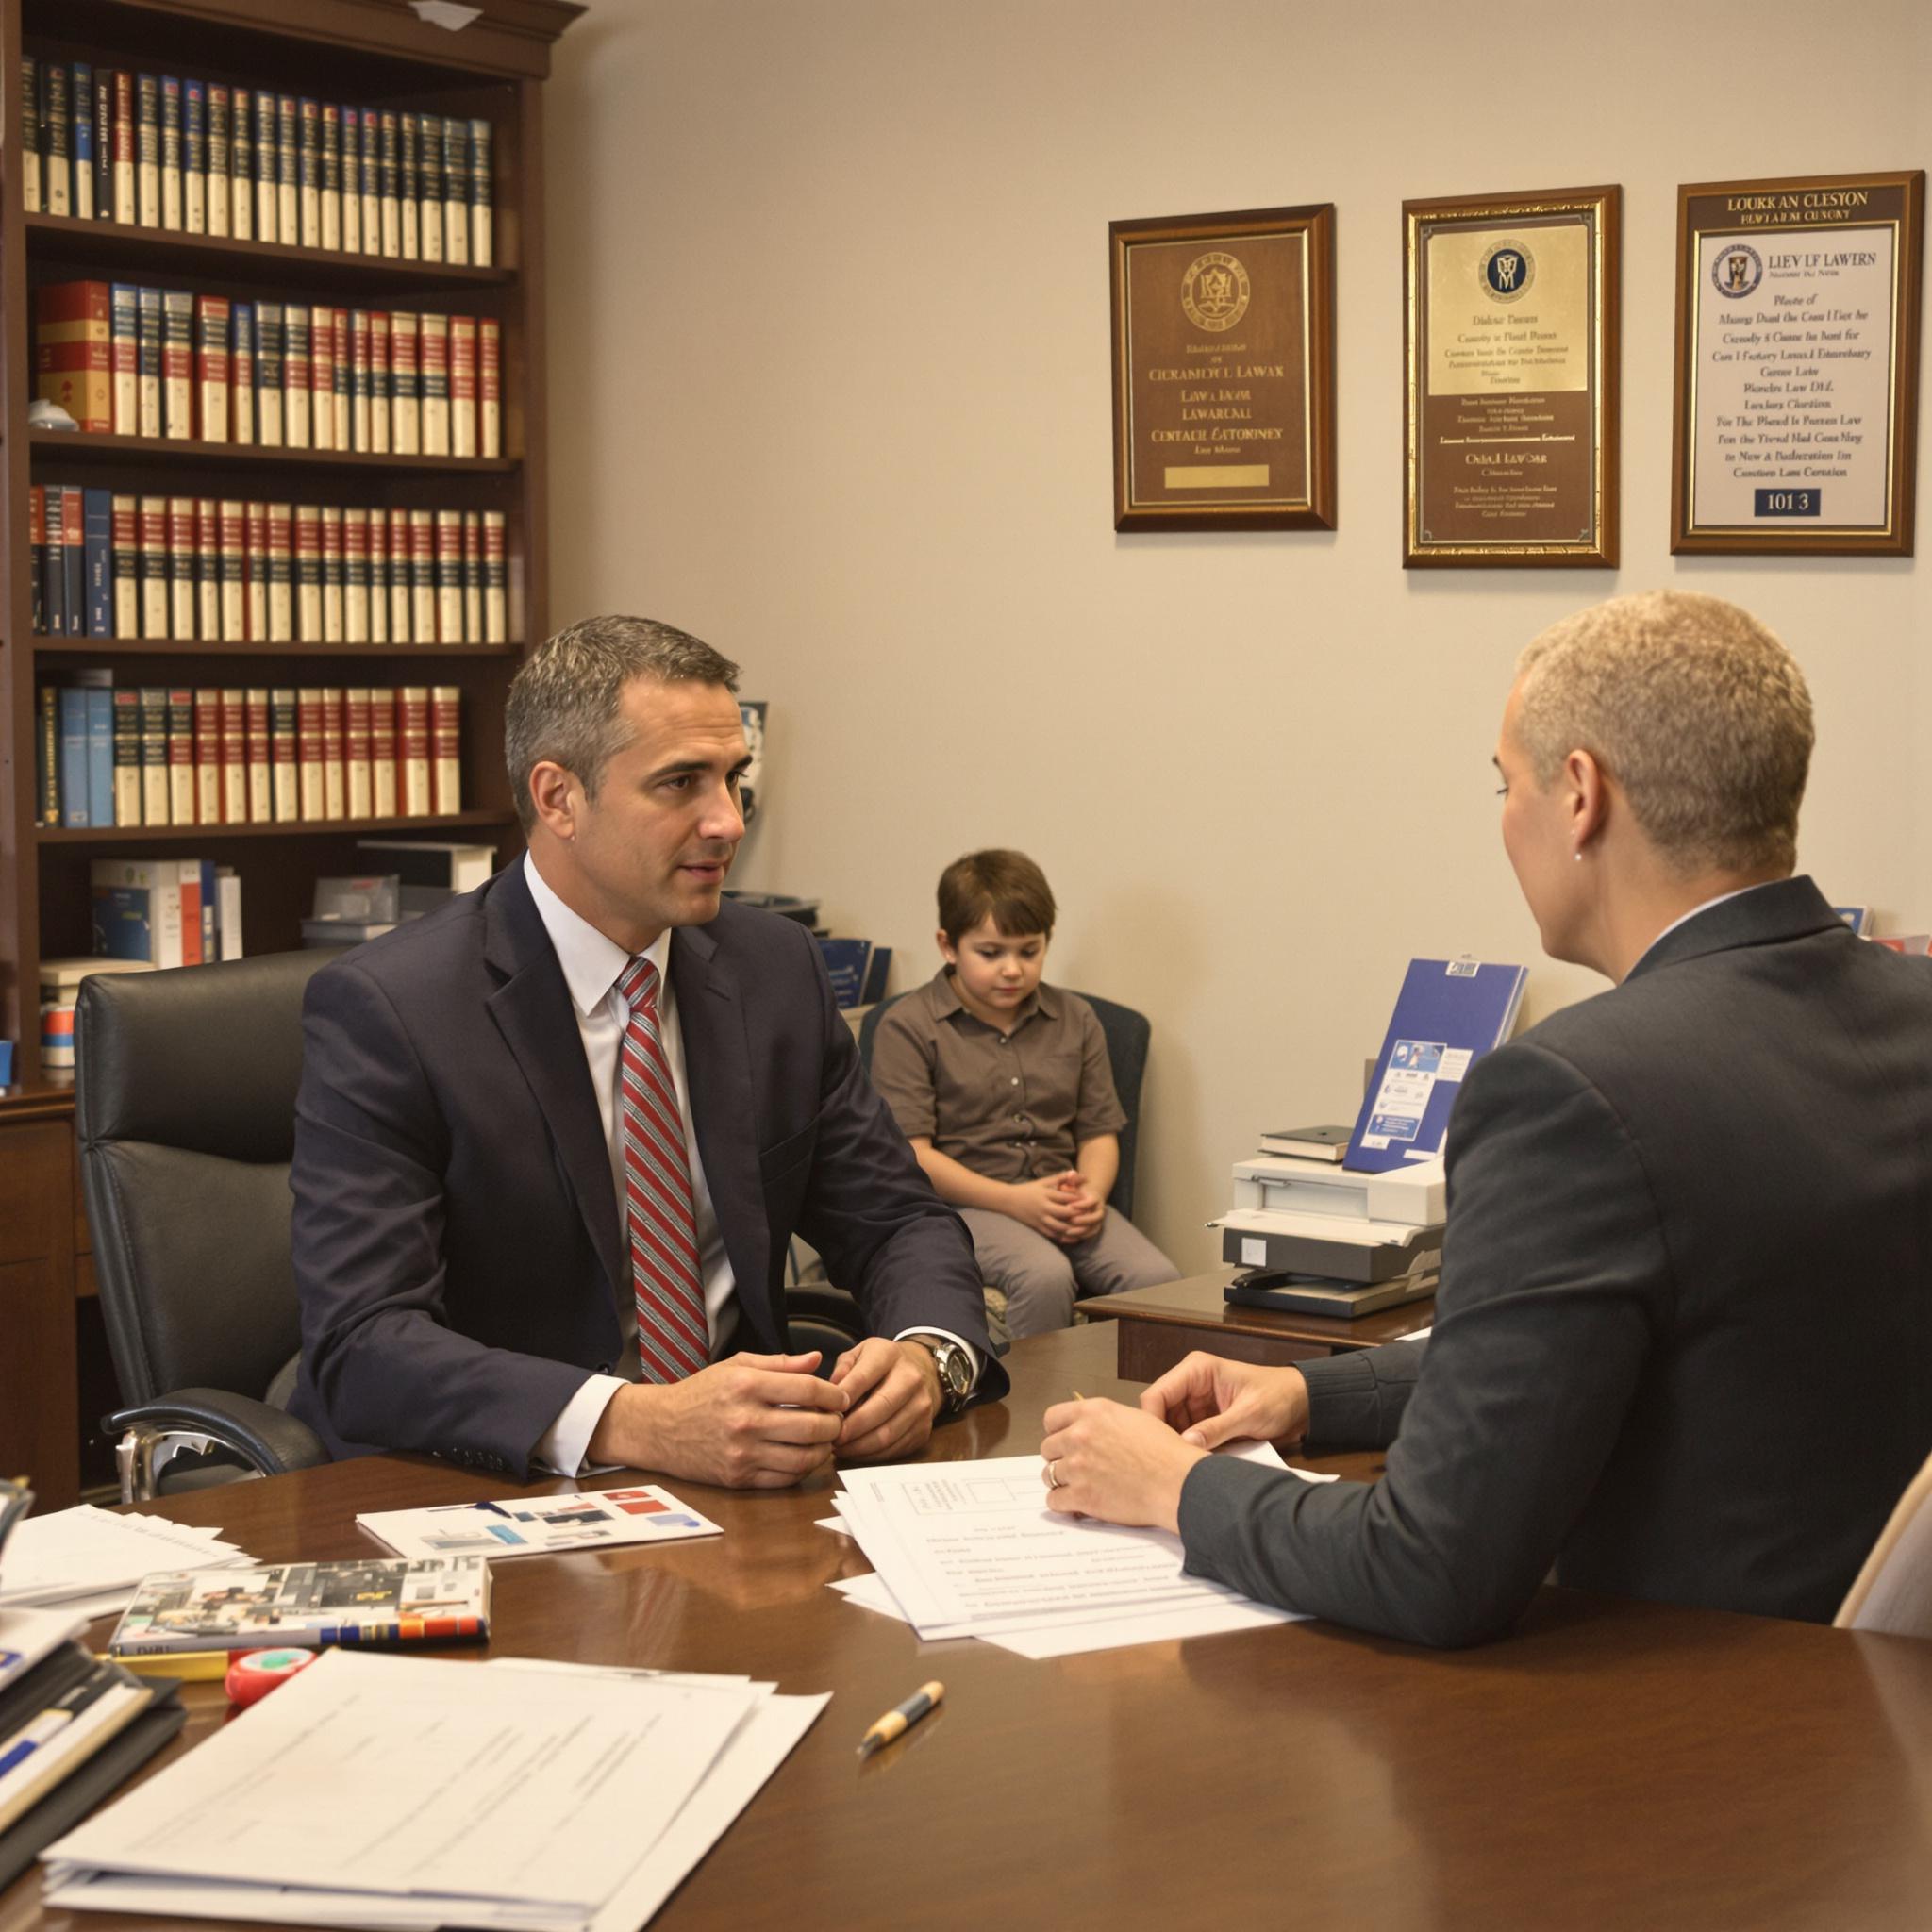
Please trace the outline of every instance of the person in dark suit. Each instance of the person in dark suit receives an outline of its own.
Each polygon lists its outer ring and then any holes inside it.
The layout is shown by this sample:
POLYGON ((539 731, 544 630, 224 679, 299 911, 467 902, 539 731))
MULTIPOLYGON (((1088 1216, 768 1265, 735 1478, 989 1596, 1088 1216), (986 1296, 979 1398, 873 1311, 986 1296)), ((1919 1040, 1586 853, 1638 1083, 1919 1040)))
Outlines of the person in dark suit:
POLYGON ((1139 1410, 1089 1401, 1048 1411, 1045 1475, 1055 1508, 1179 1530, 1191 1569, 1259 1598, 1386 1635, 1442 1646, 1488 1640, 1513 1624, 1545 1576, 1604 1591, 1786 1617, 1829 1620, 1932 1438, 1932 967, 1857 940, 1794 863, 1797 819, 1813 740, 1809 694, 1785 647, 1740 609, 1707 596, 1667 591, 1616 600, 1558 624, 1524 652, 1499 736, 1504 844, 1548 953, 1604 973, 1614 988, 1553 1016, 1472 1066, 1449 1124, 1449 1220, 1432 1338, 1272 1371, 1194 1355, 1149 1388, 1139 1410), (1388 1447, 1381 1483, 1316 1485, 1208 1455, 1223 1440, 1302 1438, 1313 1448, 1388 1447))
POLYGON ((308 984, 292 1173, 294 1257, 305 1344, 293 1407, 340 1456, 372 1448, 421 1450, 518 1476, 616 1463, 742 1487, 794 1483, 832 1459, 910 1454, 974 1392, 1001 1393, 971 1241, 930 1187, 864 1074, 810 933, 797 924, 721 899, 743 824, 736 789, 747 758, 731 662, 687 634, 644 620, 608 617, 575 625, 548 641, 517 674, 507 708, 507 757, 529 853, 477 890, 324 968, 308 984), (786 1352, 781 1271, 794 1230, 822 1251, 875 1333, 817 1377, 818 1357, 786 1352))

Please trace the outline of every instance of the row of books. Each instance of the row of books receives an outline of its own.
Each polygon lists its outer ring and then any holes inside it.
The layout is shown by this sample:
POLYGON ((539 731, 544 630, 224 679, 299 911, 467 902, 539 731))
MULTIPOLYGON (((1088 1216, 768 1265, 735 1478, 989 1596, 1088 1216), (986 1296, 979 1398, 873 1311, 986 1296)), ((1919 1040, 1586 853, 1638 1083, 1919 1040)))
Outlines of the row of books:
POLYGON ((505 513, 136 496, 72 486, 35 485, 28 495, 32 625, 36 635, 213 643, 484 644, 508 642, 505 513))
POLYGON ((31 57, 22 61, 24 210, 120 222, 152 228, 458 266, 493 265, 491 124, 486 119, 350 107, 291 94, 31 57))
MULTIPOLYGON (((163 968, 208 963, 242 958, 242 882, 236 869, 195 858, 109 858, 94 860, 90 868, 92 948, 95 958, 163 968)), ((43 999, 56 1006, 65 997, 65 987, 42 983, 43 999)), ((78 961, 56 962, 77 976, 85 972, 78 961)))
POLYGON ((96 280, 45 284, 36 294, 37 395, 65 410, 84 432, 361 454, 492 458, 501 456, 501 325, 489 317, 356 309, 332 305, 256 301, 96 280))
POLYGON ((39 688, 37 720, 37 823, 47 828, 154 827, 449 816, 461 811, 459 687, 253 688, 109 687, 95 674, 82 674, 85 682, 39 688))

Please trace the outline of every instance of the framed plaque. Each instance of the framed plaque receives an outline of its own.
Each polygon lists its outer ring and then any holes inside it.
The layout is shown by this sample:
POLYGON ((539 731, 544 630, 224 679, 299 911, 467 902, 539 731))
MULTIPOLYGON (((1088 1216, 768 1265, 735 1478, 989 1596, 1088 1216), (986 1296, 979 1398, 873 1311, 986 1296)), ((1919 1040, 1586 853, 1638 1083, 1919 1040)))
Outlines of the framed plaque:
POLYGON ((1405 201, 1406 502, 1404 567, 1603 567, 1617 563, 1618 308, 1621 189, 1599 187, 1544 193, 1405 201))
POLYGON ((1333 204, 1307 207, 1109 224, 1112 290, 1116 529, 1191 531, 1247 528, 1335 528, 1336 513, 1333 329, 1333 204))
POLYGON ((1687 185, 1679 188, 1672 551, 1834 555, 1912 555, 1924 183, 1920 171, 1687 185))

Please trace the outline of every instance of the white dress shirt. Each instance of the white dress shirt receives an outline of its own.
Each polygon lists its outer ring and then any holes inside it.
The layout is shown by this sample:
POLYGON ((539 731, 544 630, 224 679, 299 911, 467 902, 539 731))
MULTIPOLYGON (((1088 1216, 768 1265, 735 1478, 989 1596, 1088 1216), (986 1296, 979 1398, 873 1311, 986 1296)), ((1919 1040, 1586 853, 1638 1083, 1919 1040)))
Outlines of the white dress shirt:
MULTIPOLYGON (((526 854, 524 863, 526 883, 563 972, 598 1105, 618 1204, 627 1199, 617 1092, 620 1047, 630 1008, 617 989, 632 957, 562 902, 526 854)), ((659 1033, 675 1089, 690 1166, 711 1360, 720 1360, 729 1350, 737 1326, 735 1279, 708 1185, 691 1119, 681 1031, 669 968, 671 929, 667 928, 644 954, 658 969, 659 1033)), ((610 1399, 625 1383, 620 1376, 591 1374, 534 1447, 533 1462, 568 1476, 585 1473, 589 1443, 610 1399)), ((898 1340, 916 1333, 937 1334, 967 1350, 976 1382, 981 1366, 977 1350, 947 1330, 907 1329, 898 1340)), ((634 1337, 635 1304, 623 1308, 625 1341, 634 1337)))

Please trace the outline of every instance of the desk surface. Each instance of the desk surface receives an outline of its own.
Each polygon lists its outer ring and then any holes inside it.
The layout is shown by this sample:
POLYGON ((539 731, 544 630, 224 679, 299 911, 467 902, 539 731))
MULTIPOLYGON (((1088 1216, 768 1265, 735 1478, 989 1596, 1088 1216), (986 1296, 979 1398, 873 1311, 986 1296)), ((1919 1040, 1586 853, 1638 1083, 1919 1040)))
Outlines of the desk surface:
MULTIPOLYGON (((1924 1927, 1932 1892, 1932 1643, 1544 1590, 1517 1636, 1483 1650, 1443 1656, 1309 1624, 1033 1663, 970 1641, 921 1644, 907 1627, 845 1604, 824 1585, 866 1566, 844 1540, 812 1525, 826 1511, 824 1481, 808 1490, 752 1497, 679 1484, 725 1535, 657 1550, 515 1560, 496 1573, 494 1653, 758 1674, 790 1691, 836 1693, 812 1732, 654 1923, 671 1931, 977 1926, 1000 1911, 1019 1924, 1494 1927, 1924 1927), (935 1674, 948 1685, 943 1709, 865 1765, 853 1753, 871 1719, 935 1674)), ((168 1515, 220 1526, 262 1559, 368 1554, 351 1520, 358 1509, 498 1494, 502 1487, 441 1465, 378 1457, 169 1503, 168 1515)), ((1012 1398, 941 1433, 938 1457, 1023 1454, 1037 1445, 1041 1409, 1068 1392, 1128 1394, 1110 1374, 1114 1335, 1097 1324, 1019 1344, 1012 1398)), ((42 1914, 35 1874, 0 1897, 0 1932, 45 1924, 102 1932, 99 1914, 42 1914)), ((221 1720, 217 1687, 189 1686, 192 1741, 221 1720)), ((1372 1457, 1324 1464, 1368 1474, 1372 1457)))

